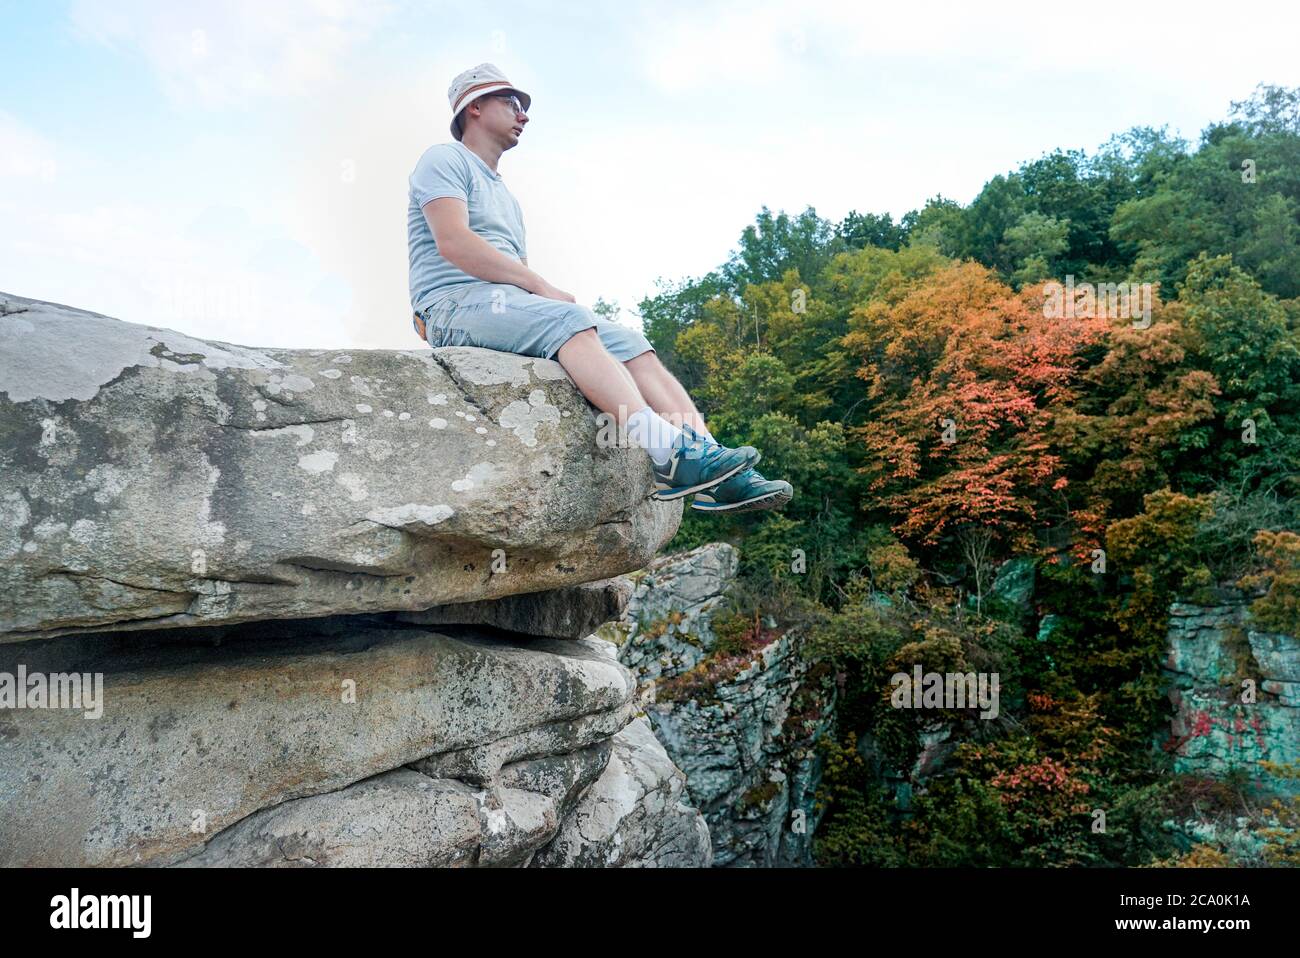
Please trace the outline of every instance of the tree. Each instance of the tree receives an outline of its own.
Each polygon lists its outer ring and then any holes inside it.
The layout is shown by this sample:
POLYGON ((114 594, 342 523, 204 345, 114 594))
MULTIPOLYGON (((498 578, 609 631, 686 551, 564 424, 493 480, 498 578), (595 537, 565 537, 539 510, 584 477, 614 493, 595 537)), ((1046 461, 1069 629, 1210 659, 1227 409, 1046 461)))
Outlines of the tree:
POLYGON ((971 571, 975 585, 977 612, 982 612, 982 600, 985 589, 990 584, 992 577, 991 573, 992 547, 994 540, 994 533, 988 527, 969 524, 960 527, 958 537, 961 553, 971 571))
POLYGON ((1017 267, 1011 276, 1017 287, 1042 281, 1059 274, 1057 267, 1059 260, 1068 248, 1069 220, 1059 220, 1036 211, 1031 211, 1023 215, 1015 225, 1009 228, 1004 235, 1004 243, 1012 263, 1017 267))
POLYGON ((1003 239, 1007 229, 1018 223, 1028 207, 1022 179, 1018 174, 997 175, 988 182, 963 215, 960 234, 961 256, 969 256, 1009 277, 1013 265, 1003 239))
POLYGON ((738 249, 733 252, 721 272, 734 292, 749 284, 779 280, 786 270, 794 268, 803 276, 816 276, 833 255, 846 249, 846 243, 837 233, 834 224, 817 216, 815 210, 810 207, 793 219, 783 211, 775 217, 764 204, 754 223, 743 230, 738 249))
POLYGON ((866 382, 872 406, 868 424, 852 430, 867 452, 864 472, 877 499, 865 505, 885 507, 897 517, 899 534, 933 546, 968 523, 986 527, 1005 545, 1028 548, 1038 506, 1046 494, 1065 485, 1060 456, 1049 448, 1046 432, 1057 407, 1069 399, 1081 353, 1102 335, 1105 322, 1093 319, 1046 319, 1040 287, 1014 294, 990 270, 971 262, 936 270, 896 304, 874 303, 855 318, 855 328, 845 341, 865 359, 857 374, 866 382))
POLYGON ((1282 401, 1295 395, 1300 372, 1300 343, 1277 299, 1263 291, 1259 283, 1234 263, 1231 255, 1209 258, 1203 253, 1191 264, 1179 292, 1180 301, 1186 305, 1186 325, 1196 338, 1195 349, 1220 384, 1219 412, 1235 422, 1247 415, 1266 415, 1282 401))
POLYGON ((850 248, 858 249, 868 246, 883 248, 898 251, 907 239, 908 229, 902 224, 895 225, 890 214, 860 214, 852 210, 838 227, 838 232, 850 248))
POLYGON ((910 246, 930 246, 946 257, 957 257, 963 255, 962 238, 965 213, 960 204, 939 195, 928 200, 921 211, 911 211, 903 217, 901 225, 908 235, 910 246))
POLYGON ((1300 133, 1294 114, 1300 91, 1261 86, 1249 100, 1234 105, 1234 119, 1208 126, 1195 153, 1164 163, 1153 191, 1144 191, 1119 205, 1111 221, 1110 236, 1115 242, 1136 252, 1135 273, 1170 290, 1185 278, 1187 265, 1204 252, 1212 257, 1229 253, 1255 274, 1265 291, 1286 298, 1300 296, 1300 133))

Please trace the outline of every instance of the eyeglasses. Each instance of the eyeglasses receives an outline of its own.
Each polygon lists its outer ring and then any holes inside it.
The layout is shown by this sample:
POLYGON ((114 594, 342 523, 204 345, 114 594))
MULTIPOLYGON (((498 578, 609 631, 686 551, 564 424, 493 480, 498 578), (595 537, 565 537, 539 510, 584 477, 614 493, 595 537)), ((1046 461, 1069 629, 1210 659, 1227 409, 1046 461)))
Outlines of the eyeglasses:
POLYGON ((522 104, 516 95, 512 94, 491 94, 495 98, 509 99, 516 114, 527 115, 522 104))

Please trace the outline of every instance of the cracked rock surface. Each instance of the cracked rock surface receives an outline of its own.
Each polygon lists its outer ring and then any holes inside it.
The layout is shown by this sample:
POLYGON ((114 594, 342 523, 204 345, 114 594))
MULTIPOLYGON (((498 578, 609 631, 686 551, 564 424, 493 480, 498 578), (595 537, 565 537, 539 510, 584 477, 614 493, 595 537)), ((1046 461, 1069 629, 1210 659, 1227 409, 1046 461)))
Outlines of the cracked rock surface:
POLYGON ((734 546, 721 542, 655 558, 645 569, 624 577, 635 590, 622 617, 596 633, 616 645, 619 660, 636 675, 645 713, 667 756, 686 775, 688 803, 703 813, 711 839, 714 867, 811 867, 811 840, 822 814, 815 800, 823 765, 814 745, 834 723, 836 696, 834 681, 825 665, 811 666, 800 657, 801 635, 767 628, 739 654, 720 649, 713 622, 737 573, 739 557, 734 546))
POLYGON ((643 566, 678 528, 682 504, 649 499, 653 478, 643 449, 597 447, 595 412, 556 362, 477 348, 401 350, 283 350, 212 342, 60 305, 0 294, 0 643, 75 633, 181 627, 383 611, 411 611, 555 588, 627 572, 643 566))
POLYGON ((702 814, 690 805, 685 790, 685 777, 668 756, 644 717, 637 717, 613 742, 613 751, 603 775, 583 797, 551 843, 531 860, 534 867, 710 867, 712 855, 708 826, 702 814))
POLYGON ((636 682, 609 645, 588 633, 623 611, 631 590, 610 577, 642 566, 677 529, 682 504, 654 502, 644 451, 598 448, 593 410, 556 363, 482 349, 395 351, 266 350, 215 342, 0 293, 0 866, 506 867, 708 865, 709 841, 703 817, 684 803, 683 776, 637 717, 636 682))
POLYGON ((634 680, 602 639, 559 640, 456 627, 442 631, 396 624, 377 615, 279 622, 275 632, 258 622, 223 632, 217 642, 204 630, 68 636, 44 642, 0 645, 0 672, 102 671, 101 717, 66 708, 0 710, 0 866, 64 867, 149 865, 291 867, 382 866, 432 867, 705 866, 710 858, 704 818, 685 801, 684 778, 637 715, 634 680))
POLYGON ((215 645, 168 636, 164 644, 99 636, 72 636, 48 643, 0 645, 0 672, 53 672, 70 669, 103 673, 103 715, 92 720, 71 708, 0 710, 0 866, 167 864, 192 853, 215 834, 262 809, 329 792, 421 760, 444 758, 442 778, 457 776, 473 790, 496 788, 504 764, 580 750, 616 735, 633 717, 634 684, 626 671, 604 653, 599 643, 485 636, 471 629, 452 635, 421 628, 393 628, 340 621, 322 633, 309 620, 290 638, 266 638, 255 624, 215 645))
POLYGON ((1215 778, 1243 771, 1265 788, 1283 795, 1300 795, 1300 781, 1282 770, 1300 765, 1300 638, 1253 630, 1249 613, 1250 597, 1235 590, 1221 590, 1215 604, 1173 603, 1170 608, 1167 651, 1163 671, 1169 681, 1168 696, 1175 710, 1164 744, 1173 754, 1176 771, 1215 778))

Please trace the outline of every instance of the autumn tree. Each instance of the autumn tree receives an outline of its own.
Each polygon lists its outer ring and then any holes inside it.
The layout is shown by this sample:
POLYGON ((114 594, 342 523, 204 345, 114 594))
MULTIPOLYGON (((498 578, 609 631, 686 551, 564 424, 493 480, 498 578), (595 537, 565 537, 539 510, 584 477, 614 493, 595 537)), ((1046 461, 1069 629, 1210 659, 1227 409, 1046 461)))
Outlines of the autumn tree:
POLYGON ((874 501, 895 514, 900 535, 931 546, 971 524, 989 529, 1003 545, 1029 550, 1040 502, 1066 484, 1060 457, 1048 444, 1048 428, 1057 409, 1072 398, 1081 353, 1101 336, 1105 324, 1095 319, 1048 319, 1040 286, 1015 294, 991 270, 971 262, 936 271, 896 303, 874 301, 855 314, 846 343, 864 360, 857 375, 866 382, 871 409, 868 423, 853 430, 868 455, 864 467, 874 501))

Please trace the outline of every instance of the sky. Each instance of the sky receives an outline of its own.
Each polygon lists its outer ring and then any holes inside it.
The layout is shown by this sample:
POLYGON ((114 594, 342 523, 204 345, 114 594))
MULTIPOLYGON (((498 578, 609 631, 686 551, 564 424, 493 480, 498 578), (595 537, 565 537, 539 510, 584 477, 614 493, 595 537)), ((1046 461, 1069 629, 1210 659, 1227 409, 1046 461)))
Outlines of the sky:
POLYGON ((452 3, 409 0, 0 0, 0 290, 225 342, 268 347, 417 348, 410 320, 406 226, 409 173, 427 146, 450 141, 447 89, 457 72, 490 61, 533 98, 527 130, 497 167, 524 210, 531 268, 587 306, 602 298, 625 307, 618 319, 635 327, 640 298, 720 266, 763 207, 839 220, 852 210, 900 216, 938 194, 967 204, 991 177, 1058 148, 1088 150, 1132 126, 1166 126, 1191 141, 1262 82, 1300 87, 1300 7, 1291 2, 1049 5, 1040 2, 867 4, 810 0, 452 3))

